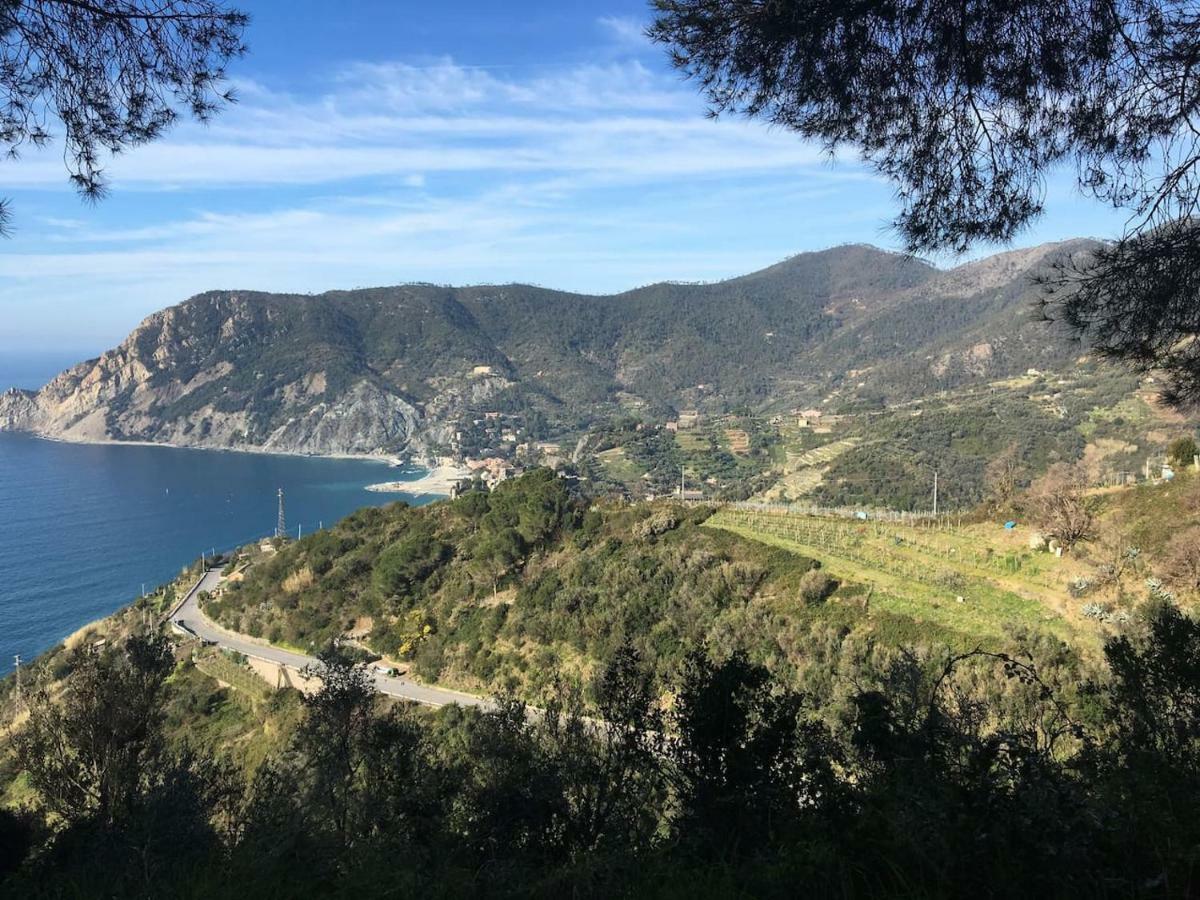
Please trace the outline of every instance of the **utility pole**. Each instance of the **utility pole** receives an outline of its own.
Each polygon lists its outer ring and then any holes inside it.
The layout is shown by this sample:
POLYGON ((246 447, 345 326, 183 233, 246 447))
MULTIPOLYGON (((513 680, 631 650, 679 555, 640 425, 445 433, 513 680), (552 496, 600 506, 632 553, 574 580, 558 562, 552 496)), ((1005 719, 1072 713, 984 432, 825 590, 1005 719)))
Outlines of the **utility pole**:
POLYGON ((15 690, 18 700, 20 700, 22 695, 21 676, 21 656, 17 653, 14 657, 15 677, 15 690))
POLYGON ((680 495, 679 493, 681 501, 684 497, 685 489, 685 473, 684 466, 681 465, 680 495))
POLYGON ((938 480, 938 472, 934 471, 933 492, 933 515, 936 517, 938 513, 938 489, 939 485, 938 480))
POLYGON ((302 524, 298 524, 298 535, 297 540, 300 541, 302 537, 302 524))
POLYGON ((284 494, 282 488, 278 488, 278 512, 276 534, 276 538, 281 538, 286 537, 287 533, 286 524, 284 502, 284 494))

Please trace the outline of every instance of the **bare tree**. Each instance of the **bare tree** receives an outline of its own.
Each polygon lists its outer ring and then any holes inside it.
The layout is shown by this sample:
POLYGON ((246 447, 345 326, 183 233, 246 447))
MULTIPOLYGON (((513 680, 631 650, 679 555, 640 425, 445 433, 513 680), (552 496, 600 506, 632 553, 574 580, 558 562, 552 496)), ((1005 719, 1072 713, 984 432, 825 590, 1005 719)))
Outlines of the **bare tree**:
POLYGON ((1016 444, 1012 444, 1001 454, 989 462, 985 469, 985 484, 991 502, 996 509, 1004 509, 1010 505, 1018 489, 1024 470, 1020 460, 1016 444))
MULTIPOLYGON (((99 199, 105 192, 104 164, 107 157, 155 139, 180 116, 180 109, 202 121, 235 98, 225 84, 226 63, 245 52, 242 37, 248 16, 214 0, 0 0, 0 142, 12 160, 27 146, 43 147, 55 140, 54 129, 60 127, 64 158, 71 181, 86 199, 99 199)), ((7 203, 0 203, 0 232, 9 225, 7 203)))
POLYGON ((1158 569, 1163 577, 1174 587, 1193 592, 1200 592, 1200 526, 1191 526, 1175 534, 1168 543, 1158 569))
POLYGON ((1033 515, 1040 529, 1048 536, 1056 540, 1068 551, 1078 544, 1095 538, 1095 519, 1090 502, 1084 493, 1086 484, 1078 471, 1062 463, 1053 467, 1032 485, 1030 490, 1033 515))

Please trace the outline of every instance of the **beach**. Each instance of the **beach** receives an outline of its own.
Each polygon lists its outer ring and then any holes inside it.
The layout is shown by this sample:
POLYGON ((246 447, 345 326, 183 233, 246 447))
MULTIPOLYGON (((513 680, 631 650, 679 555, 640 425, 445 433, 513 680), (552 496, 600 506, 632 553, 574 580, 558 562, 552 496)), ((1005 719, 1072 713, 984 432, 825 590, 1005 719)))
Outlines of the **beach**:
POLYGON ((448 496, 455 484, 464 479, 470 479, 475 474, 468 468, 455 466, 438 466, 431 469, 423 476, 415 480, 386 482, 368 485, 366 489, 375 492, 400 492, 410 494, 448 496))

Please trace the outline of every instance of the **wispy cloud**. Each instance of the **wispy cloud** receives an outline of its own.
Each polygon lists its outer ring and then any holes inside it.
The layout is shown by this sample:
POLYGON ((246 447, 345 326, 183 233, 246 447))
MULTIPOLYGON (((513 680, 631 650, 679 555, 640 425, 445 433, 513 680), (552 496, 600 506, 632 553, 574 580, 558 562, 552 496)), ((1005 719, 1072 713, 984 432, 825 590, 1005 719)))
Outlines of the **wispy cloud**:
MULTIPOLYGON (((110 172, 118 200, 68 223, 60 214, 44 216, 0 256, 0 313, 35 296, 66 296, 84 282, 97 302, 127 310, 131 319, 200 290, 221 286, 300 291, 416 280, 456 282, 530 280, 578 289, 613 290, 660 278, 705 279, 735 274, 810 244, 824 245, 855 237, 838 223, 861 220, 870 203, 810 220, 802 212, 833 189, 887 196, 857 165, 832 166, 820 152, 789 134, 741 120, 707 121, 700 101, 671 74, 630 58, 561 68, 479 69, 444 59, 415 63, 362 63, 344 67, 316 95, 299 96, 251 81, 240 85, 241 103, 207 127, 184 126, 164 140, 111 161, 110 172), (145 214, 113 221, 117 207, 141 195, 145 214)), ((34 196, 66 191, 60 159, 48 154, 0 167, 5 184, 34 196)), ((641 26, 631 20, 604 19, 601 25, 618 38, 640 37, 641 26)))
POLYGON ((596 19, 601 28, 619 43, 626 46, 641 49, 648 49, 653 46, 646 36, 646 24, 636 18, 621 16, 604 16, 596 19))
MULTIPOLYGON (((442 61, 433 65, 363 64, 345 68, 327 93, 312 99, 300 99, 258 87, 210 128, 185 127, 166 140, 111 161, 108 167, 115 189, 178 189, 182 187, 334 183, 372 177, 402 177, 413 183, 435 172, 500 174, 592 173, 622 180, 786 170, 821 162, 820 153, 789 135, 743 121, 707 122, 696 99, 671 79, 636 62, 576 68, 524 78, 504 77, 442 61)), ((9 184, 28 187, 63 184, 61 165, 48 154, 0 169, 9 184)))

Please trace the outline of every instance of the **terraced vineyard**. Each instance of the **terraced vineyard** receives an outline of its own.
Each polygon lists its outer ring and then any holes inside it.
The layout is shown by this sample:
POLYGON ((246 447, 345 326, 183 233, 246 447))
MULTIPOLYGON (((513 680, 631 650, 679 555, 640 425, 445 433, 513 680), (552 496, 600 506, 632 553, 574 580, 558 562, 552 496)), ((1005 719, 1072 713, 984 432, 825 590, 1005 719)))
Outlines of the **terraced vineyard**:
POLYGON ((1077 635, 1078 627, 1072 620, 1065 585, 1071 574, 1071 563, 1022 548, 1017 535, 987 536, 988 525, 959 530, 946 527, 905 526, 892 523, 811 517, 786 512, 725 507, 710 518, 705 525, 821 560, 827 571, 840 580, 869 585, 872 607, 926 621, 981 639, 1002 637, 1012 626, 1048 630, 1064 638, 1077 635))
POLYGON ((260 701, 268 699, 271 693, 270 686, 249 669, 237 663, 225 652, 212 648, 196 652, 193 659, 197 669, 215 679, 260 701))
POLYGON ((839 456, 860 443, 856 437, 849 437, 798 453, 788 450, 783 475, 779 482, 763 495, 765 499, 773 501, 801 498, 820 484, 825 468, 839 456))

